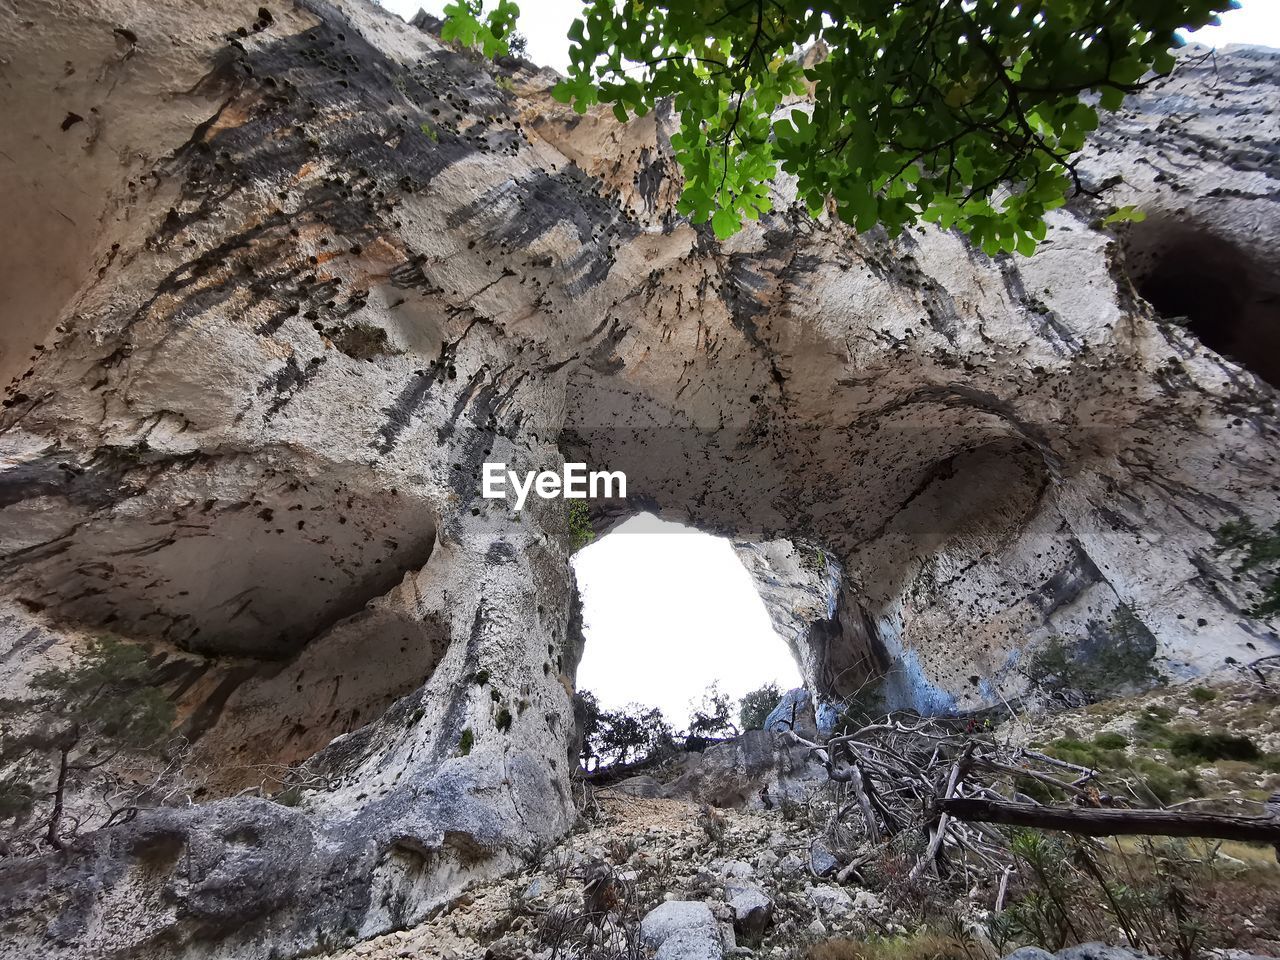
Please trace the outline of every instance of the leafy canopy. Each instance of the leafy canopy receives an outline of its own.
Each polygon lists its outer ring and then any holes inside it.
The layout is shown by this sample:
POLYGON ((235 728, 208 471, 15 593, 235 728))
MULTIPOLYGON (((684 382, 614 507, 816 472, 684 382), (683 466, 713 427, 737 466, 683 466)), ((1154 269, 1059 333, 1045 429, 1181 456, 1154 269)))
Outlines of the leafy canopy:
POLYGON ((782 691, 776 683, 770 682, 744 695, 739 702, 739 717, 742 730, 762 730, 769 715, 782 698, 782 691))
POLYGON ((483 10, 483 0, 454 0, 444 7, 445 20, 441 33, 442 40, 459 42, 463 46, 480 50, 487 59, 509 55, 514 41, 517 53, 523 53, 526 42, 523 37, 514 36, 514 28, 520 12, 518 5, 510 0, 499 0, 494 10, 482 18, 483 10))
MULTIPOLYGON (((682 122, 671 143, 686 178, 679 211, 726 238, 771 208, 768 185, 779 169, 796 177, 799 198, 815 215, 830 202, 835 213, 862 232, 882 224, 892 235, 921 220, 961 229, 986 252, 1032 252, 1045 234, 1044 214, 1063 204, 1070 190, 1083 191, 1075 157, 1098 122, 1098 109, 1113 110, 1151 74, 1170 72, 1180 29, 1198 29, 1237 0, 845 0, 586 0, 585 12, 570 28, 570 75, 553 93, 581 113, 598 103, 610 104, 620 120, 645 113, 669 97, 682 122)), ((479 20, 478 0, 450 5, 471 11, 458 37, 490 31, 500 40, 514 23, 511 0, 502 0, 486 22, 479 20)))

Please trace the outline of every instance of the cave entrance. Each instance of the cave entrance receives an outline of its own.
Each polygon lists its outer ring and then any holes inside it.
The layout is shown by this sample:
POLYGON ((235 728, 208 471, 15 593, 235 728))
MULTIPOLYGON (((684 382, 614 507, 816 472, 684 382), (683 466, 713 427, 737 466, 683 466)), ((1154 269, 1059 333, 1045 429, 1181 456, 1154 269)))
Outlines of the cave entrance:
POLYGON ((713 683, 732 701, 735 724, 741 697, 771 682, 784 691, 801 685, 799 670, 785 642, 775 631, 763 600, 730 541, 641 513, 625 521, 601 539, 579 551, 572 561, 583 602, 584 652, 577 674, 577 689, 592 692, 602 709, 615 710, 633 704, 659 708, 676 730, 688 730, 691 708, 713 683))
POLYGON ((1127 269, 1137 291, 1165 319, 1184 325, 1207 347, 1245 367, 1274 386, 1280 386, 1280 276, 1257 256, 1201 227, 1159 216, 1131 226, 1125 240, 1127 269))

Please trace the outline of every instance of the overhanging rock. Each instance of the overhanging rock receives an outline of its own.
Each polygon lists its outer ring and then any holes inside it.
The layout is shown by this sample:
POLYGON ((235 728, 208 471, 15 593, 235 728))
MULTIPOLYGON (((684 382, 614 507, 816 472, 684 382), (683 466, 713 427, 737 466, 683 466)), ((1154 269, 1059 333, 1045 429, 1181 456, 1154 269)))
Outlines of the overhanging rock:
MULTIPOLYGON (((893 699, 927 711, 985 705, 1019 692, 1027 647, 1056 633, 1105 639, 1119 609, 1150 632, 1160 670, 1181 677, 1278 649, 1274 631, 1244 615, 1246 589, 1214 549, 1214 531, 1229 518, 1277 519, 1276 390, 1134 296, 1123 247, 1087 205, 1057 212, 1036 258, 986 257, 952 234, 921 227, 893 240, 808 216, 780 181, 773 212, 725 243, 673 213, 679 188, 664 111, 621 127, 605 111, 576 116, 549 98, 553 77, 517 60, 488 65, 360 0, 305 0, 268 9, 232 0, 182 6, 129 0, 17 0, 19 28, 4 35, 0 195, 15 202, 23 239, 0 265, 4 375, 12 378, 0 427, 0 587, 5 598, 3 684, 19 688, 34 663, 103 630, 155 646, 215 796, 315 752, 297 807, 245 798, 143 814, 126 826, 82 837, 65 853, 0 867, 0 956, 280 957, 401 926, 569 824, 573 679, 579 655, 564 503, 533 499, 520 514, 479 496, 482 463, 557 470, 565 458, 627 472, 630 502, 595 507, 600 529, 640 507, 753 544, 817 544, 839 574, 819 649, 796 630, 807 681, 824 696, 846 695, 879 670, 893 699)), ((1098 133, 1086 167, 1113 197, 1251 252, 1277 249, 1277 59, 1243 49, 1148 89, 1098 133)), ((1275 275, 1258 253, 1244 310, 1260 309, 1275 275)), ((1134 233, 1135 249, 1159 256, 1159 237, 1134 233)))

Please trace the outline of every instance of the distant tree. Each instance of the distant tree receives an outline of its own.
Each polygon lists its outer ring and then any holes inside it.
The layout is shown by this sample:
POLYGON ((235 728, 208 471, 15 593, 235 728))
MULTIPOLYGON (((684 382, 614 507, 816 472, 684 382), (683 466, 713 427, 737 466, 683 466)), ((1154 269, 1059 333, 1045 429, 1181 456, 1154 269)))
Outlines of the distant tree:
POLYGON ((770 682, 744 695, 739 702, 739 718, 743 730, 756 730, 763 729, 768 716, 781 699, 782 692, 776 683, 770 682))
POLYGON ((150 674, 144 649, 110 639, 97 639, 73 665, 42 670, 29 683, 35 697, 0 701, 0 822, 12 821, 12 834, 25 828, 34 817, 46 843, 58 849, 63 846, 66 791, 75 777, 101 767, 122 754, 160 753, 174 723, 174 709, 160 691, 146 683, 150 674))
POLYGON ((583 743, 580 765, 589 772, 621 764, 632 764, 660 757, 672 751, 675 743, 674 733, 659 709, 632 703, 617 711, 602 710, 591 691, 582 691, 578 695, 583 743))
POLYGON ((509 55, 522 58, 527 58, 528 50, 528 42, 525 35, 517 31, 511 34, 508 41, 508 51, 509 55))
POLYGON ((719 690, 718 685, 713 683, 704 693, 700 702, 693 707, 688 733, 691 738, 717 739, 738 735, 739 731, 733 720, 733 711, 730 698, 719 690))

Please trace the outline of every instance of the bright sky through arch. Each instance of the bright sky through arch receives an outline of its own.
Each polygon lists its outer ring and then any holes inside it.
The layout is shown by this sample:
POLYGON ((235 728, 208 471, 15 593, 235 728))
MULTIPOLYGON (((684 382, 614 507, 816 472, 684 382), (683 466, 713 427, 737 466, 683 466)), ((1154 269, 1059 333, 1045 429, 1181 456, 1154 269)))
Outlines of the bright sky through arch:
POLYGON ((698 699, 712 679, 735 700, 771 680, 785 690, 800 685, 798 669, 783 640, 775 634, 764 605, 729 542, 642 513, 576 554, 573 563, 583 593, 586 646, 578 674, 578 688, 591 690, 604 706, 616 708, 633 701, 658 707, 678 728, 687 725, 690 701, 698 699))

